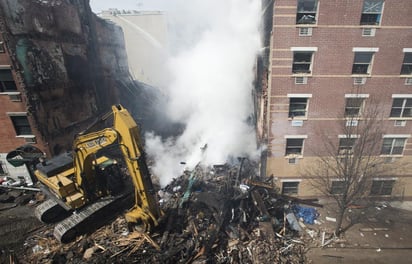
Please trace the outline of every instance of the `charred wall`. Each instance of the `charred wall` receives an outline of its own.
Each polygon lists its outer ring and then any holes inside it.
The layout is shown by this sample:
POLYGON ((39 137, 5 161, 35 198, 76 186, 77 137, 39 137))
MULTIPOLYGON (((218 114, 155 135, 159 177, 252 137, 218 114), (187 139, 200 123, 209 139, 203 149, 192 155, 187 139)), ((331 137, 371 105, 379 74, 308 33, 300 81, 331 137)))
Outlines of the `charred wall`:
MULTIPOLYGON (((268 93, 268 85, 269 63, 270 45, 273 23, 273 12, 274 0, 262 0, 262 13, 261 36, 263 45, 262 50, 257 59, 256 68, 256 78, 254 99, 255 105, 256 126, 258 141, 260 145, 266 145, 267 143, 266 123, 267 117, 268 93)), ((261 157, 261 170, 260 175, 265 176, 266 174, 266 168, 267 152, 263 150, 261 157)))
POLYGON ((111 105, 119 102, 119 92, 116 87, 121 80, 128 79, 129 74, 124 46, 123 34, 120 28, 99 18, 92 13, 88 1, 78 0, 52 0, 48 1, 0 0, 1 15, 4 21, 4 30, 2 34, 12 60, 12 66, 16 76, 18 88, 22 95, 31 126, 35 133, 42 143, 39 147, 51 154, 56 154, 62 151, 71 149, 71 145, 74 135, 85 127, 100 114, 109 110, 111 105))

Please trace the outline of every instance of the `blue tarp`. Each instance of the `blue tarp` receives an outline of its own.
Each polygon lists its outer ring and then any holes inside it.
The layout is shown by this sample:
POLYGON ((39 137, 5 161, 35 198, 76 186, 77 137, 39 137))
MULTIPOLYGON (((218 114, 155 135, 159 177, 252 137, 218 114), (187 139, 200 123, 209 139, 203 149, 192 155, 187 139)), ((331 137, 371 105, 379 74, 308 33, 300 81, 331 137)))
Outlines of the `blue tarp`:
POLYGON ((298 219, 302 218, 305 224, 314 224, 314 222, 317 218, 319 215, 319 214, 316 210, 316 209, 308 207, 303 207, 298 205, 294 205, 292 209, 295 215, 298 219))

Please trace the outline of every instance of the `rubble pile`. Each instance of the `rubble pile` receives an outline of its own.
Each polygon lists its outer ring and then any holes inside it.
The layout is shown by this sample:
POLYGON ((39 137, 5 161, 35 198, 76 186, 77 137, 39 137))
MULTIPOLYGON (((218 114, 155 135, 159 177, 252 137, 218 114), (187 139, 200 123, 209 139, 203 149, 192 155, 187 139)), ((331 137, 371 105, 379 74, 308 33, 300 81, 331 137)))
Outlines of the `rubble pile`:
POLYGON ((286 216, 293 214, 294 203, 292 198, 280 195, 272 185, 271 179, 259 179, 255 177, 256 165, 250 161, 239 166, 219 165, 208 169, 198 166, 192 171, 187 172, 159 191, 159 202, 164 214, 159 226, 149 234, 135 227, 130 230, 123 216, 119 216, 112 222, 92 233, 79 237, 76 241, 66 244, 61 244, 53 238, 52 227, 47 226, 28 237, 25 243, 25 251, 20 263, 121 263, 125 262, 129 263, 307 263, 305 241, 308 237, 301 229, 293 227, 293 221, 286 216))
POLYGON ((20 205, 24 205, 29 203, 30 202, 35 198, 35 194, 31 191, 23 190, 20 189, 0 188, 0 211, 9 209, 20 205))

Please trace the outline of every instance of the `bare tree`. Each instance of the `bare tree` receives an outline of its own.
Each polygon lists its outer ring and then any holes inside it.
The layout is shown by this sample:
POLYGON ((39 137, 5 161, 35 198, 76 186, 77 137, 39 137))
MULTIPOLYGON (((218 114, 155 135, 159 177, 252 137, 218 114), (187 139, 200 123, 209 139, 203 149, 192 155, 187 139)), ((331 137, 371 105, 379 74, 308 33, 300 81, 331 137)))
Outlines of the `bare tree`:
POLYGON ((357 101, 355 96, 355 100, 348 101, 344 116, 340 121, 339 131, 335 131, 339 136, 334 133, 332 136, 329 131, 320 131, 323 142, 314 152, 316 160, 311 166, 304 168, 303 174, 309 178, 312 186, 326 196, 334 199, 337 203, 338 211, 335 234, 339 235, 347 229, 342 227, 344 216, 350 205, 369 194, 372 178, 383 174, 387 169, 382 158, 378 156, 381 150, 382 134, 382 121, 380 109, 378 104, 371 104, 370 100, 367 108, 362 108, 363 102, 361 102, 364 98, 359 97, 357 101), (350 108, 352 103, 355 108, 350 108))

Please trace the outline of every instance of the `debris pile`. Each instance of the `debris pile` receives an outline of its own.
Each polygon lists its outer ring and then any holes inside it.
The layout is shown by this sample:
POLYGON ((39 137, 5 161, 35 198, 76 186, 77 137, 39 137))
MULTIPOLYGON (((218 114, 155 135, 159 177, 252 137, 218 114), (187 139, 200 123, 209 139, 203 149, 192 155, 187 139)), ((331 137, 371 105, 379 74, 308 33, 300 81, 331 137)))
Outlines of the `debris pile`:
POLYGON ((8 186, 6 187, 2 186, 2 188, 0 188, 0 211, 5 210, 21 205, 25 205, 29 203, 33 203, 34 199, 36 195, 31 191, 24 190, 16 188, 12 188, 8 186))
POLYGON ((188 171, 158 192, 160 205, 164 213, 160 226, 149 234, 135 228, 129 229, 123 216, 117 217, 113 222, 102 227, 93 233, 81 236, 76 241, 61 245, 52 235, 52 227, 46 226, 29 236, 25 243, 25 251, 21 263, 44 263, 52 261, 54 263, 81 263, 86 261, 92 263, 121 263, 125 262, 148 263, 307 263, 305 255, 305 240, 310 238, 302 227, 301 222, 295 215, 297 208, 301 211, 296 205, 297 199, 280 195, 274 186, 271 178, 261 179, 255 176, 256 166, 253 162, 244 162, 241 167, 228 165, 216 165, 208 169, 198 166, 192 171, 188 171))

